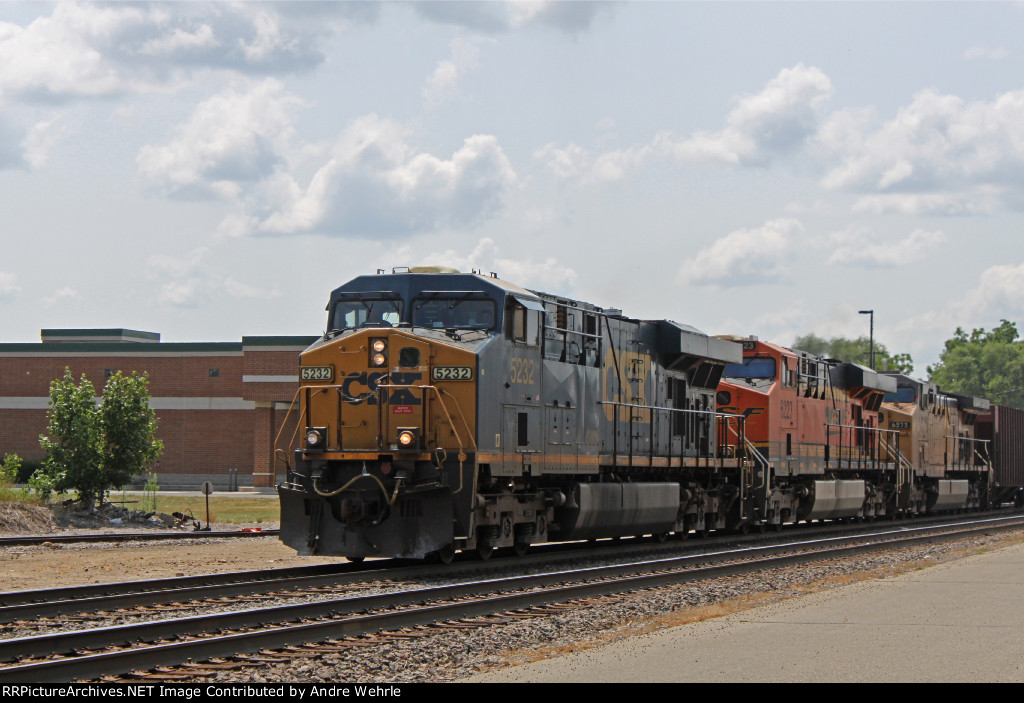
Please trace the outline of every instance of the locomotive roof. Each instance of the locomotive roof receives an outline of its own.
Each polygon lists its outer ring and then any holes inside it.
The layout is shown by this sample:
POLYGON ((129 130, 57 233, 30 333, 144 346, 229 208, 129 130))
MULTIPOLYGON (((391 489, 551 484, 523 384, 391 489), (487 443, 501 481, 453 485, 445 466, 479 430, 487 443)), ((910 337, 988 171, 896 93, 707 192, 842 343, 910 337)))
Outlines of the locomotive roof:
POLYGON ((508 294, 533 300, 540 299, 533 292, 498 278, 472 273, 400 272, 359 276, 332 291, 331 296, 332 302, 342 294, 355 292, 366 293, 389 291, 403 294, 416 293, 426 290, 441 290, 462 291, 479 290, 497 295, 508 294))
POLYGON ((887 393, 897 392, 897 382, 893 377, 882 374, 870 368, 855 363, 845 362, 834 367, 832 371, 832 380, 836 385, 846 388, 855 388, 859 387, 875 389, 887 393))

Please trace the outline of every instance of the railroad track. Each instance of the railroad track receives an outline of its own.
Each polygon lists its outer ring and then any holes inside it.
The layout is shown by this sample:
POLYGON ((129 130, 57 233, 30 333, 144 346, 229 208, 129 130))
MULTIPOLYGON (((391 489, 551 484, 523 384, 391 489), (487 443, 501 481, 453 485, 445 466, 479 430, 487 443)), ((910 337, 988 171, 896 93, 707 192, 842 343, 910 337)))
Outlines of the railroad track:
MULTIPOLYGON (((54 627, 56 618, 72 618, 80 627, 90 621, 110 620, 113 610, 123 619, 135 611, 140 615, 152 615, 151 606, 167 611, 185 611, 203 607, 223 607, 229 598, 242 603, 249 597, 262 598, 272 593, 282 597, 301 597, 312 589, 333 590, 407 580, 456 577, 526 568, 575 568, 576 563, 598 559, 636 559, 678 554, 684 548, 678 541, 665 544, 640 539, 597 544, 575 543, 540 545, 528 557, 482 563, 471 554, 461 555, 454 564, 438 567, 416 560, 394 559, 258 570, 147 580, 80 585, 31 591, 0 592, 0 637, 13 629, 12 623, 23 628, 26 623, 37 622, 40 630, 54 627)), ((688 552, 727 549, 715 547, 715 543, 735 544, 772 543, 783 547, 818 537, 848 533, 862 539, 866 528, 870 534, 880 529, 830 524, 784 534, 732 536, 710 542, 690 542, 688 552)), ((948 518, 914 523, 924 528, 932 524, 951 524, 948 518)), ((715 550, 693 557, 708 562, 717 558, 715 550)))
POLYGON ((0 537, 0 548, 14 546, 38 546, 48 543, 57 544, 100 542, 161 541, 174 540, 203 539, 256 538, 266 536, 279 536, 279 529, 255 532, 231 531, 215 531, 161 532, 106 533, 63 535, 29 536, 0 537))
POLYGON ((384 631, 403 637, 414 636, 431 626, 483 627, 519 616, 534 617, 550 608, 561 609, 630 591, 859 554, 870 551, 978 535, 1024 527, 1024 517, 1018 515, 954 525, 905 528, 859 536, 832 537, 780 545, 744 547, 710 554, 654 558, 630 563, 468 581, 444 585, 164 620, 4 640, 0 641, 0 682, 35 681, 63 681, 146 670, 140 677, 189 678, 220 669, 358 647, 384 631), (187 665, 176 672, 152 672, 157 667, 177 666, 190 660, 209 663, 187 665), (235 657, 234 662, 217 661, 223 657, 235 657))

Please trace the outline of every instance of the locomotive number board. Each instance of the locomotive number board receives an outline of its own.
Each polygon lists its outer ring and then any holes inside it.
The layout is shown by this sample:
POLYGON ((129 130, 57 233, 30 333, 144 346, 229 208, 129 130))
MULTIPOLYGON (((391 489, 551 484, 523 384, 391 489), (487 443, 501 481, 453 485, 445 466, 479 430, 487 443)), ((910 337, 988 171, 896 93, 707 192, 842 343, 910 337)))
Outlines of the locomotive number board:
POLYGON ((907 421, 893 421, 889 423, 889 429, 897 430, 898 429, 911 429, 911 422, 907 421))
POLYGON ((471 380, 473 377, 473 371, 472 367, 466 366, 435 366, 432 370, 432 380, 471 380))
POLYGON ((305 381, 331 381, 333 378, 333 368, 329 366, 323 367, 300 367, 300 380, 305 381))

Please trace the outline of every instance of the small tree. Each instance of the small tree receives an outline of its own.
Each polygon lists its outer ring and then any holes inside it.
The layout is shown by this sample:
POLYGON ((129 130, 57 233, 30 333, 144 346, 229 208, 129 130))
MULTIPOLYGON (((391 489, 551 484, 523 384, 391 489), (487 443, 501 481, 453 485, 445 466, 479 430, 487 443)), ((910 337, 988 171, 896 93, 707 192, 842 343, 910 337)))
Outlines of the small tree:
POLYGON ((164 445, 155 438, 156 418, 149 404, 148 375, 125 377, 118 371, 108 379, 101 402, 97 407, 93 385, 83 376, 79 385, 75 385, 69 369, 65 368, 64 379, 51 381, 48 434, 40 437, 40 443, 48 454, 40 469, 33 474, 30 485, 46 498, 54 491, 75 490, 78 499, 90 510, 112 488, 123 486, 136 473, 141 473, 159 456, 164 445))
POLYGON ((21 458, 16 454, 5 454, 0 465, 0 487, 15 483, 22 464, 21 458))
POLYGON ((148 374, 125 376, 118 370, 106 382, 99 411, 103 439, 102 480, 106 489, 120 487, 129 481, 133 475, 138 474, 149 468, 163 450, 163 443, 155 438, 157 424, 155 414, 151 407, 148 389, 148 374))
POLYGON ((44 498, 52 493, 72 489, 77 490, 79 499, 91 509, 97 496, 104 490, 98 470, 101 464, 101 430, 93 385, 82 375, 80 384, 76 385, 68 367, 62 379, 51 381, 47 434, 40 436, 40 443, 47 455, 40 469, 34 473, 30 483, 44 498))

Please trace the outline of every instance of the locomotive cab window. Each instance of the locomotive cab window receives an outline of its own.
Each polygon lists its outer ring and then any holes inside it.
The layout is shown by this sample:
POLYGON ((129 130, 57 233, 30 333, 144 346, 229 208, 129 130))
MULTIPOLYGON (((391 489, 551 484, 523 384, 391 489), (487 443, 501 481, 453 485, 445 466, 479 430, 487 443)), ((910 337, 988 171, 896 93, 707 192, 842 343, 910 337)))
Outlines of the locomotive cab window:
POLYGON ((360 294, 355 294, 350 297, 346 296, 335 303, 330 315, 330 330, 335 331, 365 327, 396 327, 401 319, 402 309, 402 301, 396 297, 364 297, 360 294))
POLYGON ((774 358, 768 357, 748 357, 740 364, 729 364, 725 366, 722 376, 728 380, 737 381, 745 381, 751 385, 762 385, 758 382, 775 380, 776 374, 776 362, 774 358))
POLYGON ((517 297, 510 300, 510 323, 507 333, 515 341, 531 346, 537 346, 541 322, 541 315, 544 311, 544 307, 540 302, 517 297))
POLYGON ((495 328, 496 320, 496 305, 483 291, 424 291, 423 294, 413 299, 411 307, 412 311, 411 323, 415 327, 468 330, 491 330, 495 328))
POLYGON ((883 399, 883 402, 892 403, 911 403, 915 402, 917 398, 915 390, 912 388, 904 386, 905 387, 899 387, 896 392, 892 392, 886 393, 883 399))

